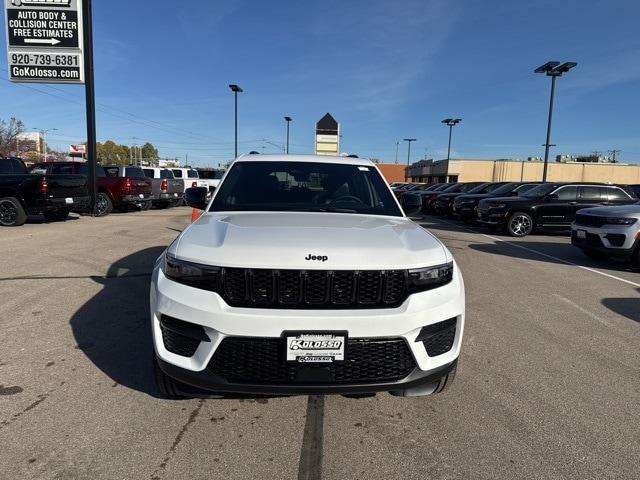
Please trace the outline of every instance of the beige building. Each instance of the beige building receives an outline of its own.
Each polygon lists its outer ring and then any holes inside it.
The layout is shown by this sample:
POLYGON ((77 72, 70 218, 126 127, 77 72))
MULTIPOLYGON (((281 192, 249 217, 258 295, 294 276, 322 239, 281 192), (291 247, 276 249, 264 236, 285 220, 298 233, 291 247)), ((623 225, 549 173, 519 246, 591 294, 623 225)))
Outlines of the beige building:
MULTIPOLYGON (((436 160, 427 160, 418 162, 407 169, 407 175, 410 181, 431 183, 435 182, 502 181, 538 181, 542 179, 544 163, 541 161, 464 159, 436 160)), ((624 184, 640 184, 640 165, 604 163, 592 163, 570 162, 562 163, 550 161, 548 165, 547 181, 567 181, 606 182, 624 184)))

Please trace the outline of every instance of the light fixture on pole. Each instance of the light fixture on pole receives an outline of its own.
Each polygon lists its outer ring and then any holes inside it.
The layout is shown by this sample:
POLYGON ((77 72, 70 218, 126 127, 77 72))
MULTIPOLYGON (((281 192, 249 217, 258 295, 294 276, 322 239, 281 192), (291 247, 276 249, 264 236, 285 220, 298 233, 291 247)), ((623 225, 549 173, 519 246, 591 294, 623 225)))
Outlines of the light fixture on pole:
POLYGON ((443 120, 442 120, 441 124, 442 123, 448 126, 449 126, 449 139, 448 146, 447 161, 451 160, 450 159, 451 146, 452 136, 452 128, 463 120, 459 118, 448 118, 443 120))
POLYGON ((533 73, 543 73, 552 78, 548 118, 546 142, 544 143, 545 149, 543 176, 542 181, 546 183, 547 175, 549 152, 550 142, 552 117, 554 100, 556 78, 561 76, 566 73, 571 69, 578 65, 576 62, 569 62, 561 63, 557 61, 549 61, 535 69, 533 73))
POLYGON ((43 161, 47 162, 46 157, 47 153, 46 134, 51 131, 55 131, 59 130, 57 128, 43 129, 37 129, 37 128, 34 130, 38 130, 41 134, 43 138, 43 161))
POLYGON ((229 85, 229 87, 234 94, 235 106, 235 154, 234 158, 238 158, 238 93, 242 93, 243 89, 237 85, 233 84, 229 85))
POLYGON ((418 139, 413 138, 406 138, 402 140, 409 143, 408 144, 408 149, 407 162, 407 166, 411 165, 410 164, 411 143, 417 140, 418 139))
POLYGON ((285 116, 284 118, 286 122, 287 127, 286 138, 286 154, 289 154, 289 141, 290 127, 290 123, 292 120, 292 118, 288 116, 285 116))

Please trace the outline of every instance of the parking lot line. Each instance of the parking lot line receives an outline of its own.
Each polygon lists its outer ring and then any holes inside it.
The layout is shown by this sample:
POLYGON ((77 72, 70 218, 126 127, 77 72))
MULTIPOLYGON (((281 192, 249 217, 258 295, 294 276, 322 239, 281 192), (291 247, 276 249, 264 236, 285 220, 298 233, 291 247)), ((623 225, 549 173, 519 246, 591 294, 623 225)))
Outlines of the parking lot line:
POLYGON ((567 260, 544 253, 530 248, 519 245, 516 243, 504 240, 485 234, 480 235, 498 242, 500 242, 540 255, 568 265, 574 266, 587 271, 606 277, 640 288, 640 284, 598 270, 571 262, 567 260))
POLYGON ((633 282, 629 280, 613 275, 588 267, 574 263, 570 261, 554 256, 520 245, 516 242, 505 240, 486 234, 475 231, 467 227, 440 219, 437 220, 443 223, 458 228, 463 229, 471 233, 475 233, 500 243, 504 243, 541 256, 572 266, 612 279, 616 280, 640 289, 640 283, 633 282))

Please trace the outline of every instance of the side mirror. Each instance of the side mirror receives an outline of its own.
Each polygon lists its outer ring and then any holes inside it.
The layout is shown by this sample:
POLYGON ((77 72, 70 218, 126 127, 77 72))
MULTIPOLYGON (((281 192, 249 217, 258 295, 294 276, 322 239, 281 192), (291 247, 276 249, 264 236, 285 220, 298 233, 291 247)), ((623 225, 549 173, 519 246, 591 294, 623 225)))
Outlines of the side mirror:
POLYGON ((554 201, 559 200, 559 196, 556 194, 550 194, 545 197, 546 202, 547 201, 554 201))
POLYGON ((402 198, 401 204, 404 211, 405 215, 410 216, 418 213, 421 211, 422 203, 422 199, 420 195, 410 194, 404 194, 402 198))
POLYGON ((193 187, 185 189, 185 203, 189 206, 197 209, 202 210, 206 209, 207 203, 208 187, 193 187))

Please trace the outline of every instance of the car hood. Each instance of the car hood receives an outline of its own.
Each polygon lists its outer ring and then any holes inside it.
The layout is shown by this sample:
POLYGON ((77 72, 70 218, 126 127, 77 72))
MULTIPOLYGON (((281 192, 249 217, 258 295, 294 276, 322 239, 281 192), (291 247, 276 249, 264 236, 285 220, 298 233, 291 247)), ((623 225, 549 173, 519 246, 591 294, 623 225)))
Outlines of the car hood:
POLYGON ((407 218, 335 213, 267 212, 232 212, 228 213, 206 213, 186 229, 169 248, 170 253, 181 259, 205 264, 232 267, 329 270, 334 269, 354 270, 361 269, 403 269, 442 264, 451 260, 451 254, 433 235, 407 218), (310 255, 321 259, 310 259, 310 255))
POLYGON ((580 214, 599 216, 605 216, 609 217, 616 216, 640 218, 640 202, 635 204, 618 206, 608 206, 588 208, 579 210, 580 214))

